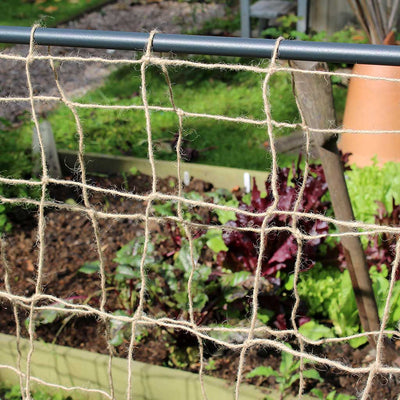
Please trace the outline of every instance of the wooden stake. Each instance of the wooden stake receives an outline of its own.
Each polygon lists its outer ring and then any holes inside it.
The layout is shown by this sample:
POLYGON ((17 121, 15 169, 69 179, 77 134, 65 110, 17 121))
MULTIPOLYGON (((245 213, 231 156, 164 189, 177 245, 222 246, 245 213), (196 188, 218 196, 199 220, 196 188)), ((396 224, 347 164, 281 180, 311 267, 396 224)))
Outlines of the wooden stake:
MULTIPOLYGON (((317 129, 328 129, 336 126, 336 119, 333 101, 332 89, 329 77, 325 75, 305 74, 298 72, 293 72, 294 89, 306 124, 310 127, 317 129)), ((380 325, 377 307, 369 275, 365 256, 359 236, 342 236, 341 242, 345 250, 345 255, 354 291, 360 318, 361 324, 365 332, 372 331, 379 331, 380 325)), ((353 221, 354 217, 353 211, 345 180, 343 167, 336 143, 338 135, 322 133, 311 133, 311 139, 316 148, 323 167, 335 215, 338 220, 353 221)), ((312 71, 328 71, 326 63, 302 61, 289 61, 293 68, 312 71)), ((341 233, 351 232, 351 228, 339 227, 341 233)), ((373 344, 376 339, 371 337, 373 344)))
MULTIPOLYGON (((43 121, 39 127, 44 148, 48 170, 49 176, 53 178, 62 178, 61 168, 56 147, 56 145, 51 125, 48 121, 43 121)), ((37 156, 36 164, 33 169, 36 175, 41 175, 40 151, 40 147, 39 142, 38 133, 35 126, 33 130, 32 145, 32 150, 33 154, 37 156)))

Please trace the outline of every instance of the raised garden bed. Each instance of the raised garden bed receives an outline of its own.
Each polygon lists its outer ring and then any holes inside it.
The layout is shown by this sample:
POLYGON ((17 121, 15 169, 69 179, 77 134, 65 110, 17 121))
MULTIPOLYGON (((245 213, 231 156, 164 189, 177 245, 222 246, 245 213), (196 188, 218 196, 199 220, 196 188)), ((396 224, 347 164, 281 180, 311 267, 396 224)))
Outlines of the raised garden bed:
MULTIPOLYGON (((67 387, 80 387, 92 389, 97 389, 98 392, 83 392, 82 390, 62 391, 52 388, 46 389, 51 392, 61 392, 75 399, 84 399, 90 400, 106 398, 99 391, 109 393, 108 380, 108 356, 81 350, 39 342, 35 342, 35 350, 31 365, 32 376, 59 385, 67 387)), ((134 361, 133 364, 134 400, 157 400, 174 399, 178 400, 197 399, 200 392, 200 388, 198 375, 191 373, 134 361)), ((114 358, 112 371, 113 375, 116 399, 126 399, 126 388, 128 376, 126 359, 114 358)), ((233 387, 228 385, 226 381, 208 376, 205 380, 205 386, 210 399, 228 400, 232 398, 233 387)), ((2 364, 16 367, 17 352, 15 336, 0 334, 0 355, 2 364)), ((243 385, 241 392, 241 400, 261 400, 266 395, 259 389, 249 385, 243 385)), ((19 380, 17 374, 10 369, 0 368, 0 381, 12 384, 18 384, 19 380)), ((21 339, 23 360, 25 359, 29 348, 29 340, 21 339)), ((32 388, 43 387, 32 379, 32 388)))
MULTIPOLYGON (((230 190, 237 186, 244 187, 245 181, 251 183, 245 175, 255 179, 258 186, 262 187, 269 173, 253 170, 246 170, 235 168, 230 168, 183 162, 181 167, 182 173, 181 179, 184 180, 186 174, 191 179, 199 179, 210 183, 216 188, 221 188, 230 190)), ((128 173, 133 169, 136 169, 142 173, 147 175, 151 174, 151 166, 148 159, 134 157, 120 156, 109 156, 102 154, 86 153, 85 158, 87 161, 87 169, 89 173, 113 174, 128 173)), ((158 178, 164 178, 177 175, 177 162, 156 160, 156 173, 158 178)), ((63 150, 58 152, 61 161, 65 172, 70 172, 76 164, 77 160, 77 154, 73 151, 63 150)))
MULTIPOLYGON (((45 275, 45 292, 59 298, 88 304, 96 308, 99 302, 99 280, 97 276, 83 271, 82 267, 96 266, 97 253, 93 246, 93 233, 89 219, 80 213, 50 208, 47 212, 45 275)), ((140 332, 133 360, 199 372, 196 337, 181 332, 153 327, 140 332)), ((35 338, 65 346, 107 354, 103 323, 93 316, 64 319, 59 313, 53 320, 44 314, 38 314, 35 338)), ((13 293, 29 297, 34 291, 35 264, 37 258, 35 213, 26 211, 20 220, 14 219, 14 230, 7 235, 6 257, 13 268, 11 285, 13 293)), ((110 221, 106 219, 100 221, 101 238, 109 289, 106 308, 109 313, 118 310, 129 312, 128 307, 121 296, 122 289, 117 290, 115 276, 121 263, 118 254, 129 242, 137 240, 143 235, 143 225, 128 219, 110 221)), ((201 325, 238 323, 238 319, 231 313, 237 309, 240 319, 248 320, 251 290, 251 285, 239 288, 239 298, 230 303, 220 297, 220 289, 211 289, 207 286, 195 288, 208 294, 209 298, 202 306, 198 305, 195 312, 196 321, 201 325), (216 304, 212 304, 213 296, 226 302, 223 313, 216 304)), ((182 285, 187 277, 177 266, 176 261, 183 252, 184 244, 177 245, 177 230, 162 224, 152 223, 151 228, 154 249, 151 256, 166 269, 175 264, 173 271, 177 282, 182 285)), ((306 393, 315 388, 320 389, 325 396, 334 390, 355 394, 364 388, 366 376, 350 376, 336 370, 315 366, 321 379, 306 379, 306 393)), ((168 291, 165 283, 171 283, 160 268, 161 279, 155 269, 148 270, 149 282, 154 281, 163 293, 149 291, 145 312, 154 317, 165 315, 175 319, 188 319, 187 311, 181 308, 179 297, 166 297, 167 301, 172 301, 172 307, 157 303, 168 291)), ((235 382, 239 353, 205 342, 206 375, 222 378, 231 383, 235 382)), ((314 354, 354 366, 367 366, 372 359, 368 345, 355 350, 346 343, 327 346, 320 346, 307 349, 314 354)), ((95 187, 111 187, 124 191, 147 194, 151 187, 150 176, 127 173, 118 176, 90 176, 89 181, 95 187)), ((145 205, 141 201, 102 194, 91 190, 90 200, 97 210, 112 213, 143 213, 145 205)), ((244 377, 256 367, 268 366, 278 372, 283 362, 280 352, 269 347, 256 346, 250 349, 246 358, 244 377)), ((59 185, 51 185, 49 191, 52 198, 66 204, 79 204, 81 200, 79 190, 69 190, 59 185)), ((395 381, 389 381, 384 387, 377 378, 373 394, 373 399, 394 398, 398 391, 395 381)), ((15 334, 15 325, 10 304, 0 310, 0 328, 3 333, 15 334)), ((189 195, 194 190, 198 195, 205 196, 209 193, 220 193, 209 184, 201 180, 193 180, 184 190, 189 195)), ((113 337, 116 356, 126 357, 128 341, 121 330, 113 337)), ((202 244, 200 263, 216 272, 219 268, 212 252, 202 244)), ((135 370, 149 380, 143 371, 154 371, 155 375, 173 381, 169 372, 135 363, 135 370)), ((159 178, 158 189, 163 194, 176 191, 176 178, 159 178)), ((269 387, 276 387, 276 377, 260 377, 247 378, 248 383, 269 387)), ((210 380, 210 385, 223 389, 214 396, 223 399, 224 390, 231 397, 234 389, 227 390, 224 382, 210 380)), ((198 382, 198 376, 177 372, 178 376, 186 382, 184 386, 190 391, 188 381, 198 382)), ((104 167, 103 172, 108 172, 118 164, 112 162, 109 167, 102 161, 93 161, 87 163, 89 169, 99 164, 104 167)), ((216 218, 204 210, 192 209, 192 213, 210 223, 210 218, 216 218)), ((22 336, 28 336, 24 326, 28 314, 20 308, 20 321, 22 325, 22 336)), ((72 154, 63 153, 61 157, 69 167, 75 166, 72 154)), ((133 166, 123 157, 118 161, 125 171, 129 171, 133 166)), ((126 360, 115 360, 116 369, 126 369, 126 360)), ((93 357, 72 351, 73 357, 89 359, 93 357)), ((260 307, 264 308, 269 296, 260 299, 260 307)), ((299 384, 295 381, 291 388, 292 394, 296 393, 299 384)), ((280 323, 276 313, 272 317, 276 328, 280 323)), ((290 391, 285 389, 280 398, 289 398, 290 391)), ((296 339, 288 337, 287 341, 296 347, 296 339)), ((249 389, 249 395, 257 399, 258 393, 249 389)), ((48 345, 36 345, 40 355, 41 348, 49 349, 48 345)), ((102 356, 93 355, 94 359, 104 364, 102 356)), ((287 303, 280 306, 290 308, 292 303, 289 298, 287 303)), ((162 387, 161 396, 164 392, 164 385, 156 385, 155 391, 162 387)), ((176 289, 176 293, 185 291, 184 285, 176 289)), ((15 339, 7 337, 6 342, 15 344, 15 339)), ((122 378, 122 394, 126 380, 126 375, 122 378)), ((136 278, 132 278, 135 289, 138 282, 136 278)), ((264 314, 264 325, 270 316, 264 314)), ((247 389, 240 394, 245 399, 247 389)), ((143 169, 137 164, 133 164, 138 170, 143 169)), ((161 213, 165 211, 160 207, 156 212, 161 213)), ((100 382, 105 380, 99 372, 100 382)), ((76 384, 67 379, 66 384, 76 384)), ((211 283, 207 278, 202 284, 211 283)), ((146 396, 150 390, 146 385, 146 396)), ((242 180, 242 170, 238 179, 242 180)), ((269 284, 265 281, 267 292, 269 284)), ((242 338, 232 339, 240 342, 242 338)))

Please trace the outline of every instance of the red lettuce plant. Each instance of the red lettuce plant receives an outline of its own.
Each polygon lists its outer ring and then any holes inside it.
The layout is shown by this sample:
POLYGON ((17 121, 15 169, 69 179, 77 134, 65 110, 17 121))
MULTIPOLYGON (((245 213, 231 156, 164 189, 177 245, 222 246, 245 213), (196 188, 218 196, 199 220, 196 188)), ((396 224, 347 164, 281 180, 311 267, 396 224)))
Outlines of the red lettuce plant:
MULTIPOLYGON (((366 251, 366 256, 369 267, 376 266, 380 272, 381 265, 385 264, 388 268, 390 270, 395 257, 395 251, 396 241, 398 238, 396 235, 388 233, 382 233, 380 237, 376 235, 370 238, 366 251)), ((387 211, 383 203, 378 201, 377 200, 378 208, 377 214, 375 217, 376 224, 391 226, 399 226, 400 222, 400 204, 396 205, 393 198, 392 206, 393 204, 392 212, 387 211)), ((398 269, 395 279, 400 280, 400 271, 398 269)))
MULTIPOLYGON (((297 241, 289 231, 271 231, 266 236, 265 249, 262 265, 262 275, 271 281, 277 283, 275 277, 278 271, 283 269, 287 272, 293 271, 297 252, 297 241)), ((223 239, 229 250, 219 255, 219 261, 233 270, 240 270, 244 269, 254 273, 257 265, 259 241, 259 235, 255 233, 232 230, 226 230, 223 235, 223 239)), ((330 202, 321 200, 328 189, 323 170, 321 165, 310 165, 310 173, 307 177, 305 188, 298 211, 319 214, 325 214, 330 206, 330 202)), ((296 167, 279 169, 277 190, 279 195, 278 210, 287 211, 293 210, 303 181, 303 177, 299 160, 296 167)), ((244 203, 243 198, 239 198, 239 208, 254 213, 263 213, 272 205, 274 200, 272 192, 271 180, 270 178, 265 182, 266 194, 264 198, 254 181, 250 204, 244 203)), ((323 242, 324 238, 304 241, 302 252, 302 269, 312 268, 316 260, 319 245, 323 242)), ((317 219, 298 218, 297 226, 303 233, 312 235, 328 233, 328 223, 317 219)), ((233 228, 254 227, 260 227, 262 223, 262 217, 253 217, 237 213, 235 221, 229 221, 226 225, 233 228)), ((268 221, 268 227, 291 227, 292 216, 273 214, 268 221)))

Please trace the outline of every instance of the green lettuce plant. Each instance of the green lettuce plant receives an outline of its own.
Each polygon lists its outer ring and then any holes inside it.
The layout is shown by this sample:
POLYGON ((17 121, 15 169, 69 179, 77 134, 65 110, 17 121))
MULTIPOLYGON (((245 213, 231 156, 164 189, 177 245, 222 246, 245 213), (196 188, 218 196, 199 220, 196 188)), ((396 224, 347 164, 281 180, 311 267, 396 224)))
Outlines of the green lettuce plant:
MULTIPOLYGON (((301 298, 306 304, 308 308, 308 315, 315 319, 300 327, 300 331, 306 336, 314 340, 324 337, 337 337, 349 336, 360 332, 360 327, 358 313, 350 277, 347 270, 341 272, 335 267, 325 267, 321 264, 317 264, 313 269, 301 274, 297 289, 301 298), (314 320, 326 320, 331 324, 332 328, 319 324, 314 320)), ((380 318, 382 318, 389 289, 388 268, 382 264, 379 271, 377 267, 370 268, 370 275, 380 318)), ((398 322, 400 318, 400 281, 396 281, 390 303, 390 315, 386 329, 398 329, 398 322)), ((349 340, 350 345, 357 347, 367 342, 366 336, 349 340)))
POLYGON ((381 166, 377 166, 376 159, 374 165, 362 167, 351 166, 351 170, 346 171, 345 175, 350 197, 352 201, 353 209, 356 220, 368 223, 375 223, 375 218, 377 207, 377 200, 384 204, 386 210, 390 211, 392 208, 392 200, 394 199, 397 204, 400 203, 400 163, 388 162, 381 166))

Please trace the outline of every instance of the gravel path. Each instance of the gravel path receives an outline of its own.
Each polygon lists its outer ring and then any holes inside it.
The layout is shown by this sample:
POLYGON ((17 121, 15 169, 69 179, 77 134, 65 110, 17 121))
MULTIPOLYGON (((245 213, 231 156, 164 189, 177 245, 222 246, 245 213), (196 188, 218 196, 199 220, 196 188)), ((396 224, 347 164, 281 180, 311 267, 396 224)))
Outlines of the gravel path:
MULTIPOLYGON (((191 4, 171 1, 158 2, 144 5, 136 4, 130 0, 119 0, 114 3, 104 7, 98 11, 87 14, 80 18, 60 26, 64 28, 81 29, 112 30, 139 32, 148 32, 156 28, 165 33, 179 33, 197 26, 201 26, 206 20, 223 15, 225 9, 222 5, 198 3, 191 4)), ((81 95, 89 89, 99 86, 110 71, 110 67, 100 63, 89 63, 81 64, 64 62, 60 68, 60 79, 68 96, 72 97, 81 95)), ((16 61, 0 60, 0 74, 1 78, 0 97, 28 96, 24 61, 16 61)), ((34 91, 39 95, 58 95, 54 82, 53 75, 47 62, 35 61, 30 68, 34 91)), ((113 52, 99 49, 78 49, 53 47, 51 51, 53 55, 66 55, 99 56, 107 58, 133 57, 134 53, 127 51, 117 51, 113 52)), ((28 103, 0 103, 0 116, 17 123, 23 113, 29 113, 28 103)), ((27 55, 28 45, 17 45, 2 52, 8 54, 27 55)), ((55 104, 41 103, 36 106, 39 112, 44 113, 52 108, 55 104)), ((38 48, 38 52, 47 52, 47 48, 38 48)))

